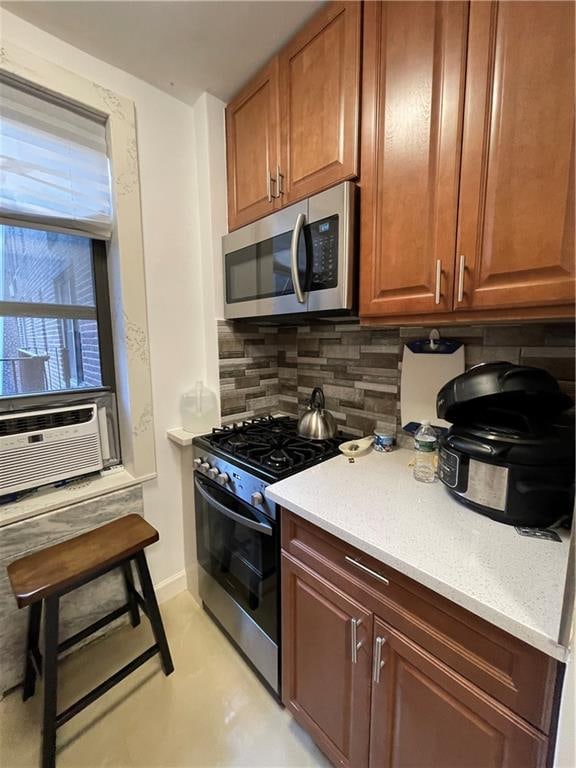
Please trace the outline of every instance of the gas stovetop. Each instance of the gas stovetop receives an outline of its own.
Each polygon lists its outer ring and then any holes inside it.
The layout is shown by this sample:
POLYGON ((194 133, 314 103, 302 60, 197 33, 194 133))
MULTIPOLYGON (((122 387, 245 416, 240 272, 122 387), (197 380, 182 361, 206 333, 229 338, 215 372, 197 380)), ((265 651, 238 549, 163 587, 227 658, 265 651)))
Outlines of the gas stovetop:
POLYGON ((350 437, 340 434, 333 439, 318 441, 300 437, 297 431, 297 419, 289 417, 262 416, 249 421, 213 429, 212 433, 194 439, 194 445, 215 450, 230 461, 255 470, 262 476, 274 482, 339 454, 338 446, 350 437))

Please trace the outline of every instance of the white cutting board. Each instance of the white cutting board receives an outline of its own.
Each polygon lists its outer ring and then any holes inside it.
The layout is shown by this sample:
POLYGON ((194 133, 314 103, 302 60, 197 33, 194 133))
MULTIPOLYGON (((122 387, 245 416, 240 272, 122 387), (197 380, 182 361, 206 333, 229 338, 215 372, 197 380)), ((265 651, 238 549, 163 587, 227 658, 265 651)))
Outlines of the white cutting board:
POLYGON ((465 368, 464 353, 464 344, 452 353, 437 353, 429 352, 415 353, 405 344, 402 365, 400 392, 401 422, 403 427, 410 422, 421 422, 428 419, 435 426, 449 427, 450 423, 437 417, 436 412, 436 400, 438 392, 445 383, 464 372, 465 368))

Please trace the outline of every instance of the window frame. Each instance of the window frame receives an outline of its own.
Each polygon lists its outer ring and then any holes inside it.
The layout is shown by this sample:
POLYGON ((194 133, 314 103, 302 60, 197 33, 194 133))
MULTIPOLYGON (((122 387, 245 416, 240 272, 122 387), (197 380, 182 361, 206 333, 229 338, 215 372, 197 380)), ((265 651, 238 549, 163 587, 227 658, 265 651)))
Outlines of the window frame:
MULTIPOLYGON (((28 407, 32 400, 37 407, 49 406, 69 397, 76 399, 84 395, 102 392, 116 392, 114 345, 108 276, 107 241, 89 237, 91 247, 91 264, 94 289, 94 308, 80 305, 0 300, 0 317, 12 316, 19 318, 34 317, 76 321, 86 319, 95 320, 97 328, 101 378, 102 384, 97 387, 83 387, 46 391, 21 393, 4 396, 0 393, 0 412, 19 410, 24 406, 28 407)), ((40 231, 42 227, 21 227, 40 231)), ((63 230, 58 234, 77 234, 63 230)), ((3 226, 19 226, 13 224, 3 226)))
MULTIPOLYGON (((117 92, 114 78, 103 82, 84 77, 6 39, 0 48, 0 73, 14 81, 37 89, 71 105, 90 110, 105 121, 111 168, 111 181, 115 214, 113 231, 107 246, 110 302, 113 321, 114 357, 117 369, 115 398, 118 406, 120 439, 125 475, 115 474, 116 480, 95 481, 90 487, 75 496, 75 500, 94 497, 113 488, 156 478, 156 438, 153 415, 153 399, 146 297, 146 286, 135 103, 117 92)), ((5 511, 4 518, 18 519, 70 503, 70 491, 54 491, 49 499, 43 496, 36 502, 16 502, 13 511, 5 511)), ((68 395, 68 400, 90 397, 85 389, 68 395)), ((32 397, 27 403, 33 405, 32 397)))

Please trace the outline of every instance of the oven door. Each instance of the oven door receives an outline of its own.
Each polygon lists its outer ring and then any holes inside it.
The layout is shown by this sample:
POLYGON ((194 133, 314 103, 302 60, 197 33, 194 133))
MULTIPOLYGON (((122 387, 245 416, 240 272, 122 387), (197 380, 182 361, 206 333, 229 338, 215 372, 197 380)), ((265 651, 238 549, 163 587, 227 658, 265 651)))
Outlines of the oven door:
MULTIPOLYGON (((260 512, 232 494, 196 473, 195 480, 195 502, 198 562, 205 587, 201 596, 210 611, 217 614, 210 603, 210 597, 214 594, 213 581, 217 584, 246 616, 250 618, 271 641, 278 643, 278 591, 279 545, 277 524, 260 512)), ((230 633, 234 634, 219 615, 216 616, 230 633)), ((220 590, 215 590, 216 595, 220 595, 220 590)))

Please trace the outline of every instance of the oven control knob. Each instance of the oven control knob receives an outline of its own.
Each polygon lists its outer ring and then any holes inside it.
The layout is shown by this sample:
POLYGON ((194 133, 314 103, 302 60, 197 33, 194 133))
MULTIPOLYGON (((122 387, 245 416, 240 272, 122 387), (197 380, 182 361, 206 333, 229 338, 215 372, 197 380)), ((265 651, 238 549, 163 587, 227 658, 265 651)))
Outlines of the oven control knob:
POLYGON ((205 473, 207 473, 210 468, 210 464, 207 462, 202 462, 199 468, 205 473))
POLYGON ((200 467, 202 463, 202 459, 200 458, 195 458, 193 463, 196 468, 200 467))
POLYGON ((207 473, 210 478, 215 479, 216 479, 219 474, 219 470, 215 467, 213 467, 209 469, 207 473))
POLYGON ((260 492, 254 492, 251 496, 251 503, 253 506, 257 506, 261 505, 264 501, 263 496, 260 492))
POLYGON ((218 475, 216 479, 221 485, 227 485, 230 481, 229 475, 226 472, 218 474, 218 475))

